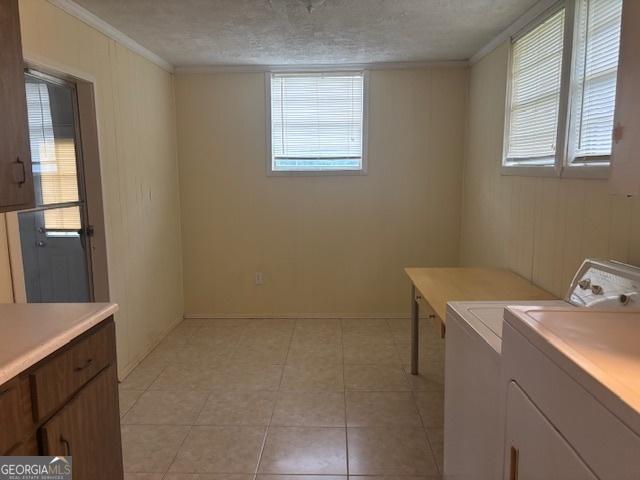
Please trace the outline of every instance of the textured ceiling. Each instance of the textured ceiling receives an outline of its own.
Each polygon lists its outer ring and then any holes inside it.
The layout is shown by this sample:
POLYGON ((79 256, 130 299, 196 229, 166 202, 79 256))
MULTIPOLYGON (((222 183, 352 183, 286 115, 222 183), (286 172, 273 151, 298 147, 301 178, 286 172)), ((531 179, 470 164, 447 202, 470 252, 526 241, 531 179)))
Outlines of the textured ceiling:
POLYGON ((533 5, 537 0, 327 0, 310 14, 300 0, 74 0, 80 5, 126 34, 151 51, 177 66, 324 64, 394 62, 446 61, 467 59, 533 5))

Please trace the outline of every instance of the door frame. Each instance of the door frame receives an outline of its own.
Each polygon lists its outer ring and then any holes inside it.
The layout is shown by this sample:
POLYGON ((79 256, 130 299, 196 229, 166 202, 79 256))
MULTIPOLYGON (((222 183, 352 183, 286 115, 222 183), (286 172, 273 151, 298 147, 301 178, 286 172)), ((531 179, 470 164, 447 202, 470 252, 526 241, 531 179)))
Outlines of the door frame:
MULTIPOLYGON (((79 188, 83 188, 86 207, 86 226, 93 227, 93 235, 87 238, 87 243, 91 249, 87 251, 91 300, 98 302, 106 302, 110 301, 105 227, 102 194, 98 126, 95 93, 95 81, 91 76, 80 74, 75 70, 57 66, 52 66, 40 60, 31 61, 25 55, 25 71, 32 70, 65 82, 73 84, 75 88, 78 118, 76 119, 78 143, 77 147, 82 153, 82 160, 78 168, 78 175, 82 176, 79 188), (73 70, 73 74, 65 73, 73 70)), ((5 217, 6 222, 14 303, 27 303, 26 288, 18 219, 18 212, 8 212, 5 217)))

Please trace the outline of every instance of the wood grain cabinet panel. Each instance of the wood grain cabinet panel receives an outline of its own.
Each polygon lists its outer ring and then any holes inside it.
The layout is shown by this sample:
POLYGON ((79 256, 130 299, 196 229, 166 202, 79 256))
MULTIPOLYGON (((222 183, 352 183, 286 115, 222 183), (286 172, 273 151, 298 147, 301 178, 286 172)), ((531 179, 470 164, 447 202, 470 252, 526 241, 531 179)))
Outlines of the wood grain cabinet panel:
POLYGON ((39 448, 36 437, 37 436, 33 435, 19 444, 14 448, 8 452, 7 456, 36 456, 40 455, 39 448))
POLYGON ((2 114, 0 118, 0 212, 34 207, 34 191, 29 142, 23 59, 21 43, 18 0, 0 0, 0 110, 2 114))
POLYGON ((0 387, 0 426, 0 456, 17 448, 20 444, 23 438, 27 436, 32 423, 31 416, 31 407, 28 381, 23 378, 15 378, 0 387))
POLYGON ((44 418, 51 413, 99 372, 108 365, 115 362, 115 328, 113 322, 93 334, 82 339, 35 370, 31 375, 34 403, 34 419, 39 420, 44 418))
POLYGON ((123 473, 118 404, 117 381, 115 368, 113 365, 102 372, 85 387, 59 412, 42 427, 43 455, 71 455, 73 459, 73 479, 78 480, 107 480, 122 479, 123 473))

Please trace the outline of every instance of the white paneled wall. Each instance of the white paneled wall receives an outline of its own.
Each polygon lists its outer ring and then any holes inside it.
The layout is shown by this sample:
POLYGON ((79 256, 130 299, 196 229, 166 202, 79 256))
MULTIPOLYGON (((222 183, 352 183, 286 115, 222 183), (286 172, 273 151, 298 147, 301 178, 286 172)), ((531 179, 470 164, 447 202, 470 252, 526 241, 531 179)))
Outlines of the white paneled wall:
POLYGON ((363 314, 382 315, 397 314, 407 310, 408 280, 402 269, 408 265, 456 265, 459 253, 461 185, 468 69, 445 67, 372 71, 370 76, 368 174, 356 176, 274 177, 265 176, 266 140, 264 75, 254 73, 182 74, 175 79, 179 147, 186 313, 200 315, 363 314), (257 271, 264 273, 264 284, 257 286, 253 282, 257 271))
POLYGON ((584 257, 605 257, 640 265, 640 199, 609 195, 607 181, 503 176, 500 171, 507 71, 508 45, 504 44, 471 68, 469 106, 464 182, 463 215, 461 233, 461 264, 466 265, 487 265, 508 267, 558 296, 563 296, 574 272, 584 257))
MULTIPOLYGON (((119 371, 122 376, 132 368, 182 319, 183 309, 181 243, 173 81, 172 75, 45 0, 20 0, 20 9, 23 47, 26 56, 37 64, 92 79, 95 88, 107 246, 111 300, 119 304, 121 310, 115 315, 119 371)), ((3 294, 3 276, 9 267, 3 266, 6 247, 0 238, 0 302, 3 294)), ((0 237, 4 232, 0 225, 0 237)))

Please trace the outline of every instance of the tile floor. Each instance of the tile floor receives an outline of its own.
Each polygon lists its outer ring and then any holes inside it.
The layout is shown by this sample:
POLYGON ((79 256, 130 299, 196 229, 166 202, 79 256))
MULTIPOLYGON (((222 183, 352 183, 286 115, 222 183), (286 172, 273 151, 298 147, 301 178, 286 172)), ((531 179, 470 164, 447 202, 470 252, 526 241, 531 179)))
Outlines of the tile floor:
POLYGON ((440 478, 442 459, 443 385, 443 343, 436 325, 423 321, 420 377, 408 375, 410 333, 408 320, 360 319, 326 320, 185 320, 120 384, 120 396, 125 480, 310 480, 321 474, 320 480, 344 480, 348 476, 412 477, 433 480, 440 478))

